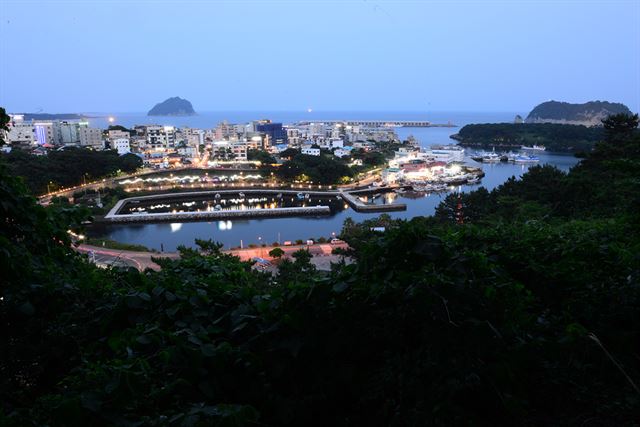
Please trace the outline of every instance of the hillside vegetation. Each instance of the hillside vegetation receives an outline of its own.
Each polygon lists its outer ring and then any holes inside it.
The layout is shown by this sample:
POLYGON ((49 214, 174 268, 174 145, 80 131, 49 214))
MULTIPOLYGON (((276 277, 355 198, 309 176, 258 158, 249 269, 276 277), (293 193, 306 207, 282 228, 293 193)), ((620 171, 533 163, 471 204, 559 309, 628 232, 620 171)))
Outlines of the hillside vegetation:
POLYGON ((549 151, 558 152, 582 152, 591 151, 597 142, 603 139, 604 129, 597 127, 590 127, 575 125, 544 123, 522 123, 518 124, 506 123, 499 123, 495 124, 471 124, 463 126, 457 134, 451 136, 451 138, 457 140, 461 146, 483 148, 496 147, 504 149, 519 149, 523 145, 529 146, 534 145, 544 145, 549 151))
POLYGON ((600 126, 602 120, 611 115, 620 114, 626 114, 630 116, 631 112, 628 107, 620 103, 613 103, 605 101, 592 101, 581 104, 574 104, 565 102, 549 101, 537 105, 529 114, 526 119, 526 123, 556 123, 577 124, 589 126, 600 126))
POLYGON ((4 160, 11 174, 23 177, 31 193, 37 195, 63 187, 69 187, 112 175, 119 171, 126 172, 133 172, 142 166, 142 160, 139 156, 130 153, 119 156, 115 150, 95 151, 84 148, 67 148, 63 151, 51 151, 45 156, 33 155, 20 150, 13 150, 7 154, 0 154, 0 161, 4 160))
POLYGON ((0 329, 3 339, 0 355, 0 426, 326 426, 487 425, 637 426, 640 409, 640 202, 640 138, 633 134, 638 117, 620 116, 605 123, 605 135, 590 156, 567 174, 550 167, 535 167, 520 180, 512 179, 497 189, 447 197, 434 216, 395 221, 385 216, 359 224, 347 219, 341 234, 351 245, 354 265, 336 265, 328 275, 316 271, 304 250, 282 264, 278 277, 251 270, 250 264, 221 253, 215 242, 198 241, 199 251, 181 247, 181 260, 161 260, 161 272, 96 268, 73 251, 67 230, 78 227, 86 213, 62 205, 38 206, 19 179, 0 166, 0 329), (371 232, 373 224, 387 227, 384 233, 371 232))

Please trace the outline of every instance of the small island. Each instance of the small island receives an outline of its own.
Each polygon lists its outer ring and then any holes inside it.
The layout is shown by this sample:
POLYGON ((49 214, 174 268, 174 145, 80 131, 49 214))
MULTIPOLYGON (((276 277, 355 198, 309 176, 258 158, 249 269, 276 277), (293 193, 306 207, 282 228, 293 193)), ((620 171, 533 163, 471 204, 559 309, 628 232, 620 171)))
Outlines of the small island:
POLYGON ((188 100, 177 97, 171 97, 164 101, 155 105, 147 114, 149 116, 191 116, 196 115, 192 105, 188 100))
POLYGON ((613 103, 605 101, 592 101, 581 104, 574 104, 565 102, 549 101, 538 105, 530 112, 525 121, 527 123, 548 123, 590 126, 600 126, 603 119, 605 119, 610 115, 623 113, 624 114, 632 114, 628 107, 620 103, 613 103))

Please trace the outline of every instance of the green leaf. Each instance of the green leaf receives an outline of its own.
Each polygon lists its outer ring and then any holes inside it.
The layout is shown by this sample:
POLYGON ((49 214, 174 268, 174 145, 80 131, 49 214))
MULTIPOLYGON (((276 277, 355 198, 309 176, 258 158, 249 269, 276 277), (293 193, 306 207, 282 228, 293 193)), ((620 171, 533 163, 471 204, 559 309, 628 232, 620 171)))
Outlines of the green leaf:
POLYGON ((24 314, 28 316, 32 316, 35 312, 35 309, 33 305, 28 301, 27 301, 19 307, 19 311, 24 314))
POLYGON ((208 343, 201 346, 201 351, 204 356, 211 357, 215 355, 215 353, 216 347, 212 344, 208 343))

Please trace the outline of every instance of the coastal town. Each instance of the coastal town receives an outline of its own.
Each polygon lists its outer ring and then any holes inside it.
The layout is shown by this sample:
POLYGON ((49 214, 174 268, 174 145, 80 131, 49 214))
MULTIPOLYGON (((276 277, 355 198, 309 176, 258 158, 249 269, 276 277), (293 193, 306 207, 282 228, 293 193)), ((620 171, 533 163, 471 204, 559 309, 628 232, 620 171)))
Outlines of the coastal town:
MULTIPOLYGON (((265 119, 242 123, 221 122, 211 129, 201 129, 160 125, 137 125, 129 129, 116 124, 116 119, 110 116, 108 129, 90 127, 87 120, 28 120, 22 115, 11 115, 4 151, 20 150, 45 157, 49 152, 80 148, 97 151, 114 150, 121 156, 132 154, 140 158, 145 171, 169 172, 188 169, 204 171, 217 169, 246 170, 256 169, 256 173, 243 175, 244 180, 265 180, 258 172, 261 166, 270 165, 270 174, 278 178, 277 169, 296 156, 322 157, 338 165, 349 168, 347 173, 334 179, 314 182, 306 171, 280 180, 306 184, 353 185, 368 184, 377 186, 396 185, 412 185, 415 191, 443 191, 449 183, 477 183, 482 175, 478 169, 464 165, 464 149, 455 145, 443 145, 424 148, 411 136, 402 142, 395 131, 398 126, 415 127, 435 126, 428 122, 339 121, 280 123, 265 119)), ((221 178, 201 174, 200 179, 214 181, 221 178)))

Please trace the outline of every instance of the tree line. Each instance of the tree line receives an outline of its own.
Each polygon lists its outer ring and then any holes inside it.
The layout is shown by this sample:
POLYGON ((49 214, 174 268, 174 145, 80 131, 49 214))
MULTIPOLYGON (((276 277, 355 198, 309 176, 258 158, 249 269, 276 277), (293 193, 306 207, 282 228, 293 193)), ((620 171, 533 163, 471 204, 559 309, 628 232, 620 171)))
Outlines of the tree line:
POLYGON ((464 146, 484 148, 495 147, 506 149, 518 149, 522 146, 543 145, 550 151, 559 152, 571 152, 578 153, 591 151, 597 142, 604 138, 604 129, 600 127, 588 127, 580 125, 573 125, 546 123, 522 123, 518 124, 506 123, 493 123, 489 124, 471 124, 463 126, 458 133, 451 137, 464 146))
POLYGON ((84 148, 66 148, 62 151, 53 150, 42 156, 33 155, 20 150, 14 150, 1 156, 7 166, 9 173, 23 177, 32 194, 42 194, 63 187, 69 187, 74 186, 97 179, 113 175, 119 171, 126 172, 133 172, 142 166, 142 159, 134 154, 118 155, 115 150, 95 151, 84 148))

